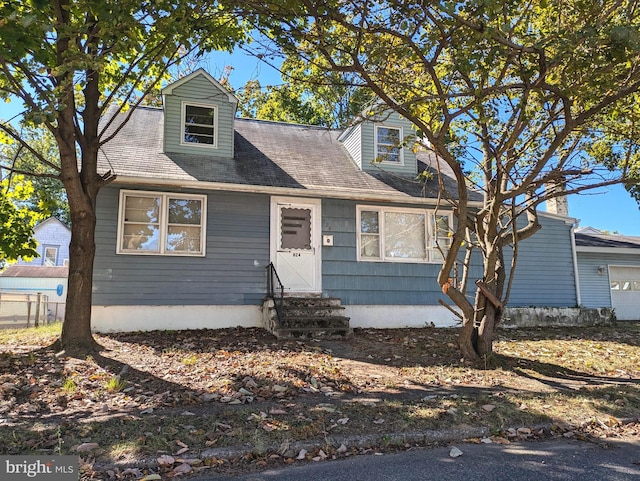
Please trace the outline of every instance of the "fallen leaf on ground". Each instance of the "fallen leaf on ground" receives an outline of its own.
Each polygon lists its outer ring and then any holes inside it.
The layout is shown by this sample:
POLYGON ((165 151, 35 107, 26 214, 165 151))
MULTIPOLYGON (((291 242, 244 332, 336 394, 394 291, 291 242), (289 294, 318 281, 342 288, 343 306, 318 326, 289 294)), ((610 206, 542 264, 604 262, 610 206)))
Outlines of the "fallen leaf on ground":
POLYGON ((85 452, 93 450, 98 448, 100 446, 96 443, 82 443, 76 448, 77 452, 85 452))

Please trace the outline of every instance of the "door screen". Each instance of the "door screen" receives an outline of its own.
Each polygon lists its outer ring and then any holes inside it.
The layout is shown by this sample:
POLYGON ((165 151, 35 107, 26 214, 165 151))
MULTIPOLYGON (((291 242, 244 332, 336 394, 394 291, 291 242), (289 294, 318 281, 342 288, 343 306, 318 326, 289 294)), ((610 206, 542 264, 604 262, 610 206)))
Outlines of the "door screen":
POLYGON ((311 250, 311 210, 303 208, 286 208, 284 206, 281 210, 281 228, 280 249, 311 250))

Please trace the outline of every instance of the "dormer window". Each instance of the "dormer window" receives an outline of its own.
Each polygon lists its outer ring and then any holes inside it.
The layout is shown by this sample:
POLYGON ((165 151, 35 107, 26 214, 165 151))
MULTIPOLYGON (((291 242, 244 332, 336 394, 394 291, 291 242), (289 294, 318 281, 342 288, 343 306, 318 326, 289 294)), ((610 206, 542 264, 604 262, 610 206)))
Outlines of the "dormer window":
POLYGON ((183 126, 183 136, 181 140, 181 144, 192 145, 217 148, 217 107, 213 105, 189 103, 182 102, 183 126))
POLYGON ((402 134, 402 129, 397 127, 381 126, 376 126, 375 138, 376 142, 376 157, 382 162, 386 162, 399 164, 403 164, 402 153, 402 149, 400 145, 402 134))

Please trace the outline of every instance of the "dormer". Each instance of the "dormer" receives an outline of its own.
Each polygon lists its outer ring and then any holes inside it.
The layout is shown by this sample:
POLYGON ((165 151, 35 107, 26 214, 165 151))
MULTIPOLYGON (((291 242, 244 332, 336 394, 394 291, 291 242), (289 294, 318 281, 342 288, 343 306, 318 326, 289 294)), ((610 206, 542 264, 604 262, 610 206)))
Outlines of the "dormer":
POLYGON ((234 157, 234 121, 238 100, 210 75, 201 68, 163 89, 164 123, 164 152, 182 153, 220 157, 234 157))
POLYGON ((344 131, 339 138, 354 160, 363 171, 379 171, 380 169, 398 174, 417 175, 417 162, 415 153, 412 148, 415 137, 415 130, 409 121, 394 111, 388 111, 383 115, 363 115, 364 119, 356 123, 344 131))

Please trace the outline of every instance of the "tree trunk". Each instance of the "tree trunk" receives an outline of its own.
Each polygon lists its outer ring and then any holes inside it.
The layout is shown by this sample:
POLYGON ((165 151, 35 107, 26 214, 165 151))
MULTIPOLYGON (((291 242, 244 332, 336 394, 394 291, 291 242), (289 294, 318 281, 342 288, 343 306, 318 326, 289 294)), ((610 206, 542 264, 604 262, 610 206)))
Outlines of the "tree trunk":
POLYGON ((474 318, 468 319, 463 319, 463 325, 458 335, 458 346, 465 361, 472 362, 476 362, 480 360, 480 357, 477 351, 476 346, 477 332, 475 326, 474 318))
MULTIPOLYGON (((94 199, 90 208, 84 209, 71 208, 71 216, 72 220, 71 231, 68 286, 65 315, 62 331, 58 347, 73 355, 80 355, 84 353, 95 351, 100 347, 93 337, 91 330, 92 289, 93 267, 95 252, 95 230, 96 220, 94 199)), ((70 202, 71 207, 76 203, 70 202)))
POLYGON ((485 301, 479 289, 476 292, 473 312, 471 310, 471 317, 464 316, 463 325, 458 336, 458 346, 465 361, 472 362, 476 362, 480 360, 480 356, 477 347, 477 335, 476 320, 482 308, 483 303, 485 301))
POLYGON ((496 325, 496 308, 491 303, 487 302, 485 307, 485 311, 479 328, 475 346, 476 351, 482 359, 493 352, 493 342, 496 325))
POLYGON ((486 285, 495 299, 502 304, 496 305, 486 296, 482 296, 483 304, 481 321, 477 333, 478 334, 475 345, 475 349, 481 358, 485 358, 493 352, 493 343, 495 332, 500 321, 501 317, 505 279, 506 275, 505 273, 504 256, 501 242, 494 242, 493 248, 489 250, 489 254, 484 264, 490 267, 485 269, 485 273, 490 273, 490 277, 485 277, 493 280, 486 285))

